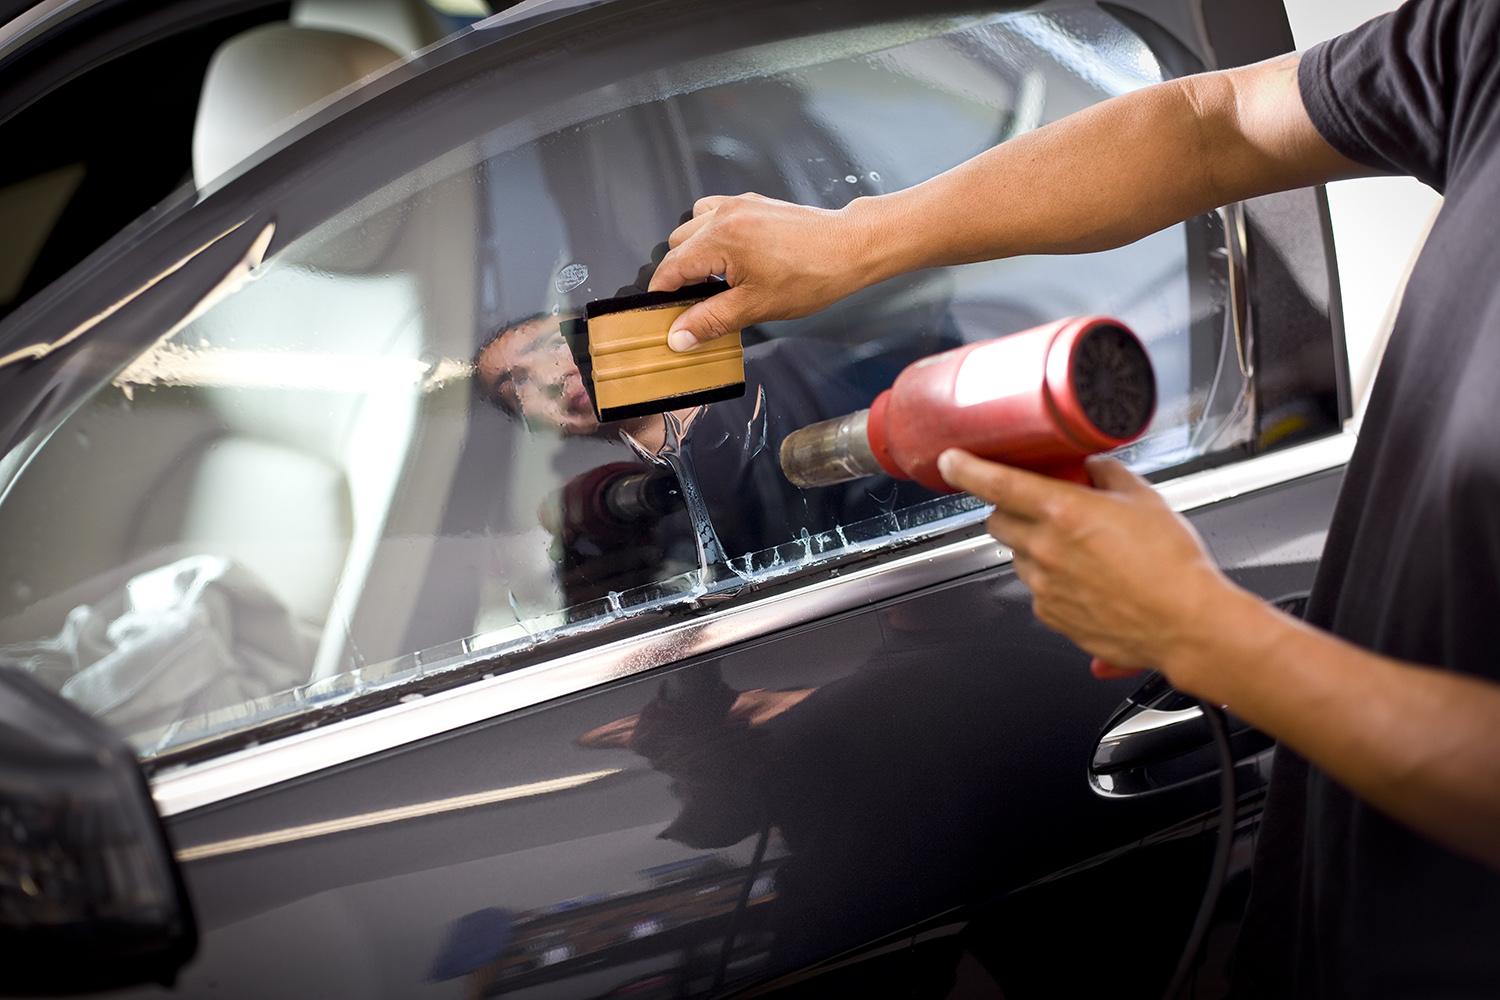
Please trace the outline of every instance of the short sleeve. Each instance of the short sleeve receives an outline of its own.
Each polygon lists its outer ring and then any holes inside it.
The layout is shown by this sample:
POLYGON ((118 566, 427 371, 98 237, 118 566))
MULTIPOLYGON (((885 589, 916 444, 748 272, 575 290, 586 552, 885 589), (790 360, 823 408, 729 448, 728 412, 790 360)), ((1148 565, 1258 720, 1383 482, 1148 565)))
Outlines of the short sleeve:
POLYGON ((1412 0, 1398 9, 1308 50, 1299 67, 1299 86, 1308 114, 1324 139, 1344 156, 1384 172, 1410 174, 1441 191, 1446 185, 1460 136, 1456 128, 1466 87, 1465 72, 1493 73, 1489 58, 1465 59, 1478 40, 1494 46, 1493 0, 1412 0))

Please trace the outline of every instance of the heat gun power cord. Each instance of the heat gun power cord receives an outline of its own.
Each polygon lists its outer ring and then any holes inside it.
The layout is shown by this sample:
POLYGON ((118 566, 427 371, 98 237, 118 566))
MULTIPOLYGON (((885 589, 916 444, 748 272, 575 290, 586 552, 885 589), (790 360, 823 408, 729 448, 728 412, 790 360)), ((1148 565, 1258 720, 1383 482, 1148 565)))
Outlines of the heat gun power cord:
POLYGON ((1220 804, 1215 852, 1209 875, 1196 917, 1174 973, 1164 994, 1164 1000, 1176 1000, 1196 968, 1226 877, 1236 822, 1237 802, 1233 758, 1225 715, 1221 707, 1199 700, 1200 706, 1216 747, 1219 766, 1220 804))

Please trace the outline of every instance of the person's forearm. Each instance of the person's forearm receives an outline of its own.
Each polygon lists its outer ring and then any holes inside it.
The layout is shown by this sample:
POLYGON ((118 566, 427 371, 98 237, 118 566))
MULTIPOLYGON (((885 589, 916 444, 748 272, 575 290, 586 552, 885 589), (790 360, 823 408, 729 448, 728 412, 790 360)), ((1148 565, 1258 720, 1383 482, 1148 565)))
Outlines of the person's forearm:
POLYGON ((1363 172, 1320 140, 1302 105, 1295 74, 1299 56, 1228 72, 1184 78, 1117 97, 1005 143, 922 184, 890 195, 856 201, 845 210, 864 233, 865 273, 876 279, 920 268, 1025 254, 1090 252, 1123 245, 1182 220, 1233 201, 1363 172))
POLYGON ((651 280, 652 291, 669 291, 719 274, 732 288, 690 307, 674 321, 668 344, 680 351, 750 324, 809 315, 870 284, 913 270, 1024 254, 1088 252, 1119 246, 1215 207, 1252 196, 1370 171, 1340 156, 1320 137, 1301 103, 1295 54, 1279 61, 1174 81, 1115 98, 1005 143, 918 186, 888 195, 857 199, 841 210, 814 209, 752 195, 703 197, 694 205, 694 216, 671 234, 669 251, 651 280))
POLYGON ((1203 639, 1180 648, 1163 669, 1183 689, 1222 704, 1309 759, 1364 800, 1404 824, 1468 856, 1500 870, 1500 685, 1471 677, 1404 663, 1371 653, 1280 614, 1246 593, 1226 595, 1203 639))

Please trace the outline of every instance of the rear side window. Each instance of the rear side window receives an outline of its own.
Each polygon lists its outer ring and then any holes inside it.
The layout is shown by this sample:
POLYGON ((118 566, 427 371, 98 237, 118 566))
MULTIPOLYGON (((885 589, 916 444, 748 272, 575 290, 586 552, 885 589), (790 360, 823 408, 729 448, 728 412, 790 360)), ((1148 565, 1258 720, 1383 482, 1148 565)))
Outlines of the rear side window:
POLYGON ((428 166, 336 210, 262 264, 243 288, 139 356, 76 409, 10 484, 0 507, 0 652, 125 732, 144 756, 168 755, 392 697, 414 684, 534 659, 564 639, 572 649, 616 623, 979 519, 978 503, 880 477, 808 492, 790 485, 776 463, 780 440, 797 427, 866 406, 908 363, 935 352, 1082 312, 1115 314, 1142 335, 1158 372, 1160 407, 1147 436, 1121 454, 1139 472, 1169 469, 1241 445, 1252 431, 1251 394, 1228 311, 1224 229, 1218 216, 1200 218, 1107 254, 1000 261, 915 274, 874 287, 807 319, 746 329, 746 396, 672 414, 599 424, 558 326, 591 300, 645 288, 665 237, 701 195, 747 191, 828 207, 916 184, 979 152, 1103 99, 1162 79, 1149 48, 1092 6, 1035 13, 905 21, 762 45, 621 78, 609 87, 528 113, 451 149, 433 149, 428 166))

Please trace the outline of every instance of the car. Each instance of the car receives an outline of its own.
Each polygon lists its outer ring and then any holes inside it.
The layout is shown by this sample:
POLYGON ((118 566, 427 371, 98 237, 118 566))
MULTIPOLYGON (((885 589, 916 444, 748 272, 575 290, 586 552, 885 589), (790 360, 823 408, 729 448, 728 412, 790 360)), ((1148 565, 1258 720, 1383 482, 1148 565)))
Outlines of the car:
POLYGON ((1218 757, 1201 707, 1153 677, 1095 681, 1085 653, 1038 623, 980 502, 880 476, 804 492, 779 475, 776 449, 792 429, 861 408, 915 360, 1070 315, 1108 314, 1138 333, 1156 370, 1157 413, 1145 436, 1117 453, 1191 520, 1232 579, 1296 614, 1308 594, 1354 435, 1327 198, 1314 188, 1233 204, 1105 254, 1011 259, 921 272, 881 283, 808 318, 746 328, 743 397, 601 424, 563 330, 588 301, 644 290, 669 233, 704 195, 748 191, 829 208, 920 182, 983 150, 1111 96, 1205 68, 1245 64, 1292 48, 1284 11, 1272 0, 1061 0, 1035 5, 964 0, 530 0, 499 12, 402 0, 100 0, 22 8, 0 31, 0 218, 6 218, 0 336, 0 676, 32 714, 78 734, 70 761, 155 807, 131 813, 155 907, 121 952, 72 872, 107 870, 104 833, 19 804, 60 770, 6 778, 0 929, 7 943, 47 941, 12 962, 8 993, 127 989, 129 996, 669 997, 738 995, 1159 996, 1171 975, 1208 880, 1221 811, 1233 834, 1231 863, 1194 986, 1218 996, 1248 884, 1273 743, 1231 718, 1236 809, 1221 810, 1218 757))

